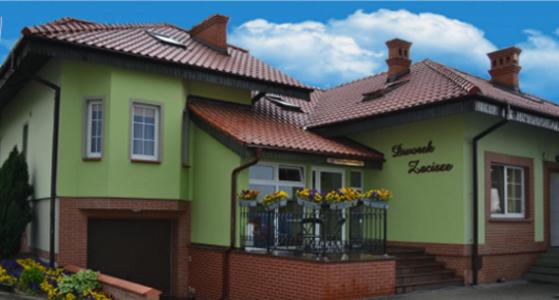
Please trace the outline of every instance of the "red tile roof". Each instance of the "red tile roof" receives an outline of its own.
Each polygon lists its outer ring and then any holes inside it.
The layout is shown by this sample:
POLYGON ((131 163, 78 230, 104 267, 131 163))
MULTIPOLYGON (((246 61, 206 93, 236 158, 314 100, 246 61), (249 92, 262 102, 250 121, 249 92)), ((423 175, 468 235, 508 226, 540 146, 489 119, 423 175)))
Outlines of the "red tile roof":
POLYGON ((70 18, 63 18, 52 22, 40 25, 23 28, 22 33, 27 36, 34 36, 112 51, 190 66, 202 68, 210 70, 283 85, 300 88, 308 88, 304 84, 250 55, 247 51, 229 44, 227 56, 191 38, 187 30, 168 24, 102 24, 70 18), (166 35, 184 44, 184 47, 179 47, 160 42, 147 31, 166 35))
POLYGON ((300 114, 304 118, 305 113, 297 112, 289 112, 274 108, 270 102, 264 99, 260 100, 258 105, 252 107, 215 101, 189 99, 188 104, 189 110, 196 116, 217 130, 245 146, 268 148, 284 151, 318 154, 336 157, 341 157, 368 160, 383 160, 383 155, 370 149, 357 145, 351 145, 323 137, 293 124, 304 119, 298 119, 293 114, 300 114))
POLYGON ((411 66, 411 72, 398 80, 407 82, 389 92, 372 100, 363 101, 364 94, 382 90, 386 87, 386 73, 368 77, 327 90, 322 93, 311 115, 307 126, 312 127, 323 126, 348 121, 377 116, 391 112, 395 112, 434 103, 457 101, 462 97, 470 95, 477 95, 491 98, 496 101, 559 118, 559 106, 555 104, 530 95, 509 90, 499 87, 484 79, 470 75, 430 60, 425 60, 411 66))

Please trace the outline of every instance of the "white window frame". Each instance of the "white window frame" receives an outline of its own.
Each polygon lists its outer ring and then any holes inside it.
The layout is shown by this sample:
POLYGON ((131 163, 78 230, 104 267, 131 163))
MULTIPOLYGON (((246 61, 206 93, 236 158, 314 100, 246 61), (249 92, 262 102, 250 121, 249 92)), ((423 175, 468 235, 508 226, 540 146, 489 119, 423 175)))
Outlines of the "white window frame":
MULTIPOLYGON (((503 167, 504 177, 503 175, 504 184, 504 188, 503 195, 504 199, 503 204, 503 213, 491 213, 491 217, 496 219, 501 218, 525 218, 526 210, 526 191, 525 168, 517 166, 501 164, 492 164, 489 168, 498 167, 503 167), (507 169, 513 169, 521 171, 521 213, 508 213, 508 178, 507 169)), ((492 185, 492 178, 490 181, 492 185)), ((489 187, 491 190, 492 186, 489 187)))
MULTIPOLYGON (((304 188, 306 183, 306 169, 304 165, 291 164, 266 162, 259 162, 256 166, 272 167, 274 171, 273 174, 273 179, 255 179, 251 178, 249 173, 249 185, 265 185, 274 186, 274 191, 276 192, 280 190, 280 187, 293 187, 304 188), (283 181, 279 180, 279 172, 280 168, 287 168, 298 169, 302 170, 301 181, 283 181)), ((279 233, 277 230, 274 234, 274 243, 277 244, 278 240, 279 233)), ((276 218, 274 221, 274 227, 276 230, 279 228, 278 223, 280 221, 276 218)), ((296 195, 293 194, 289 200, 295 199, 296 195)), ((256 249, 258 248, 252 247, 245 247, 248 249, 256 249)))
POLYGON ((133 101, 131 106, 130 125, 130 156, 132 160, 147 161, 159 161, 160 145, 160 131, 161 123, 160 125, 162 107, 159 105, 133 101), (155 109, 154 132, 154 155, 134 154, 134 123, 135 109, 136 107, 140 108, 149 109, 155 109))
MULTIPOLYGON (((261 166, 272 167, 274 170, 274 177, 272 180, 262 179, 255 179, 251 178, 249 173, 249 185, 274 185, 276 193, 279 190, 280 186, 297 187, 304 188, 306 183, 306 170, 304 165, 291 164, 277 163, 263 162, 256 165, 257 166, 261 166), (294 181, 279 181, 279 171, 280 167, 283 168, 301 169, 303 171, 301 181, 296 182, 294 181)), ((290 196, 295 197, 295 194, 290 196)))
POLYGON ((86 158, 101 158, 103 151, 104 129, 105 125, 104 118, 105 120, 104 106, 103 99, 91 98, 86 100, 86 129, 85 154, 86 158), (92 116, 93 110, 93 106, 98 104, 101 108, 101 116, 100 123, 101 121, 100 140, 100 147, 99 152, 91 152, 92 140, 92 124, 93 120, 92 116))
MULTIPOLYGON (((315 174, 311 177, 314 182, 311 182, 311 186, 318 191, 324 196, 331 191, 323 191, 320 182, 320 176, 322 172, 326 172, 335 173, 341 174, 342 180, 341 187, 346 187, 346 169, 342 168, 322 167, 312 167, 311 174, 315 174)), ((346 241, 347 237, 346 230, 346 224, 344 223, 341 228, 342 234, 342 241, 346 241)), ((316 224, 315 227, 319 235, 321 231, 320 224, 316 224)), ((347 208, 342 211, 346 213, 347 208)), ((318 211, 317 214, 318 216, 318 211)))

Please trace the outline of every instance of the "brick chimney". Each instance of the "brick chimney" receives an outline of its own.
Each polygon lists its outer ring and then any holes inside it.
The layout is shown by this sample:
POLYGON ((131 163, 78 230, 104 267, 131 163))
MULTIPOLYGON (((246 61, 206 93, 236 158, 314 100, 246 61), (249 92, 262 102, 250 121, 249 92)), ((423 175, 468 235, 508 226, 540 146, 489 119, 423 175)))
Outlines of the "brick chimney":
POLYGON ((192 27, 189 32, 192 38, 202 43, 211 48, 227 53, 227 26, 229 17, 217 14, 214 14, 206 19, 200 23, 192 27))
POLYGON ((491 76, 491 82, 509 89, 519 90, 519 73, 521 69, 519 62, 519 56, 521 52, 521 49, 514 47, 499 50, 487 54, 491 62, 491 69, 488 71, 491 76))
POLYGON ((386 42, 388 49, 388 59, 386 60, 388 67, 388 74, 387 81, 392 81, 396 79, 401 75, 409 73, 411 62, 409 58, 409 51, 411 47, 412 43, 399 39, 393 39, 386 42))

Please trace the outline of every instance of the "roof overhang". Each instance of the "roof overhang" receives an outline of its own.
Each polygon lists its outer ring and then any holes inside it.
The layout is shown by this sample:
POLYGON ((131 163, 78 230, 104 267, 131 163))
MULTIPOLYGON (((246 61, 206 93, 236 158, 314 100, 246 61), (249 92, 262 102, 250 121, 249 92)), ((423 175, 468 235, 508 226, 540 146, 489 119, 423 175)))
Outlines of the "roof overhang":
MULTIPOLYGON (((24 36, 17 44, 11 52, 9 56, 21 61, 39 57, 43 60, 53 57, 65 59, 80 60, 141 71, 154 72, 184 79, 201 81, 238 88, 278 94, 308 100, 313 90, 309 88, 295 87, 221 72, 154 59, 139 55, 135 55, 70 43, 63 41, 58 41, 36 36, 24 36)), ((10 69, 14 67, 8 58, 0 70, 0 79, 5 74, 4 69, 10 69)))
MULTIPOLYGON (((459 114, 474 112, 505 118, 507 104, 490 98, 482 98, 478 96, 468 96, 463 98, 450 100, 442 103, 421 106, 405 110, 398 111, 386 114, 320 126, 310 128, 313 132, 329 137, 345 136, 351 134, 371 130, 400 125, 401 124, 425 120, 459 114)), ((559 118, 538 113, 514 106, 510 106, 509 122, 511 121, 559 132, 559 118)))
POLYGON ((262 150, 262 159, 269 160, 277 160, 293 162, 320 164, 332 164, 332 160, 345 160, 354 162, 358 161, 363 162, 363 167, 381 169, 384 160, 368 160, 358 157, 339 155, 331 155, 319 153, 307 152, 300 152, 259 145, 255 145, 244 143, 225 133, 216 128, 195 114, 189 111, 189 119, 202 130, 238 155, 243 158, 247 158, 254 155, 254 150, 258 148, 262 150))

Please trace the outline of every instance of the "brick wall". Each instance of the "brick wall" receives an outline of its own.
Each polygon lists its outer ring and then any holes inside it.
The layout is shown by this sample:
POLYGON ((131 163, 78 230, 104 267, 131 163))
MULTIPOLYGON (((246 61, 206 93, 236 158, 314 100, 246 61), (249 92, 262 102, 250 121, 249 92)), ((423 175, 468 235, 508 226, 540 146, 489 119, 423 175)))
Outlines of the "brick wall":
MULTIPOLYGON (((230 298, 247 300, 258 299, 356 299, 380 295, 394 294, 395 278, 395 261, 387 259, 368 261, 333 263, 323 263, 301 259, 252 254, 240 251, 235 251, 230 254, 230 298)), ((222 293, 222 271, 225 248, 212 247, 193 245, 190 250, 191 259, 190 268, 190 287, 197 300, 219 299, 222 293)))
POLYGON ((223 265, 224 261, 225 247, 215 247, 200 245, 196 245, 192 244, 189 251, 190 257, 190 261, 189 270, 190 274, 189 288, 192 293, 196 295, 196 299, 220 299, 222 294, 223 282, 223 265))
POLYGON ((172 267, 173 291, 176 296, 186 297, 188 293, 188 247, 190 240, 190 203, 185 201, 163 200, 129 199, 95 198, 60 198, 59 242, 58 265, 74 265, 87 268, 87 230, 88 218, 129 219, 147 219, 154 218, 175 220, 176 225, 173 229, 173 241, 172 248, 173 258, 172 267))
POLYGON ((273 257, 262 255, 249 254, 244 252, 233 252, 231 258, 231 299, 303 299, 357 299, 381 295, 393 294, 395 283, 395 260, 380 260, 353 262, 329 263, 322 263, 313 261, 273 257))

